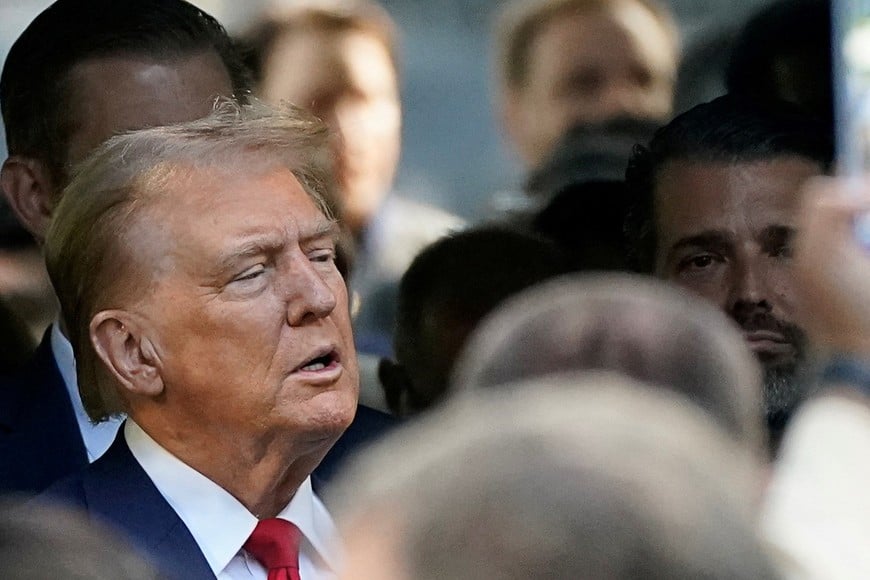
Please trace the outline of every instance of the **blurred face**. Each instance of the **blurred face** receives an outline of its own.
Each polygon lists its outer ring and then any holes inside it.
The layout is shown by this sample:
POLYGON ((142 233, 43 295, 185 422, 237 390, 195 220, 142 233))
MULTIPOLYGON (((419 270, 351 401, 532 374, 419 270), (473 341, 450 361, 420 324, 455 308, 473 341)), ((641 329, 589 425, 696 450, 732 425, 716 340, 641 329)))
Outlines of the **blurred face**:
POLYGON ((343 219, 356 235, 368 223, 391 186, 399 158, 401 118, 397 75, 388 51, 380 39, 371 34, 359 31, 332 34, 316 33, 289 36, 279 40, 267 61, 259 93, 266 102, 277 103, 284 100, 311 110, 328 124, 341 137, 337 142, 337 167, 344 198, 343 219))
POLYGON ((530 167, 538 165, 546 158, 561 136, 576 123, 592 123, 627 115, 655 119, 665 119, 671 114, 677 59, 675 43, 662 24, 647 8, 631 0, 615 3, 611 9, 598 9, 556 15, 541 27, 529 49, 526 85, 509 91, 506 103, 507 125, 518 151, 530 167))
POLYGON ((673 281, 718 305, 740 325, 748 344, 768 371, 769 379, 780 373, 788 375, 801 357, 803 333, 794 323, 796 309, 795 284, 792 274, 792 242, 801 186, 810 177, 822 174, 822 168, 816 163, 803 158, 786 156, 764 161, 733 164, 675 161, 665 165, 656 180, 656 230, 657 234, 656 271, 659 276, 673 281))
POLYGON ((335 224, 327 220, 288 170, 276 169, 254 176, 215 170, 192 171, 190 177, 181 179, 170 194, 156 202, 130 235, 145 240, 135 246, 153 264, 151 285, 137 309, 148 322, 165 388, 160 410, 162 424, 202 433, 231 433, 262 440, 271 436, 294 436, 304 451, 332 444, 354 417, 358 391, 358 376, 345 285, 335 266, 335 224))
POLYGON ((74 125, 68 147, 67 162, 73 164, 83 160, 92 149, 113 135, 126 131, 193 120, 206 116, 212 111, 214 101, 217 96, 232 96, 233 90, 229 74, 216 53, 204 52, 190 57, 173 60, 154 60, 143 57, 98 57, 81 62, 72 69, 70 79, 74 125))

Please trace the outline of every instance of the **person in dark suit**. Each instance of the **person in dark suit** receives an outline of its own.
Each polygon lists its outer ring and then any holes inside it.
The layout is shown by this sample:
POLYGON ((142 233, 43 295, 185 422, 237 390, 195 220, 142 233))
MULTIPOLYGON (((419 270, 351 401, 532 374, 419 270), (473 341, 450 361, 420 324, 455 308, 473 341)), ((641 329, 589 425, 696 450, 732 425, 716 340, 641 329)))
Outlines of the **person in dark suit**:
MULTIPOLYGON (((49 222, 73 167, 106 138, 123 131, 195 119, 209 114, 218 95, 244 99, 249 87, 247 72, 225 30, 215 19, 183 0, 93 1, 58 0, 38 16, 12 46, 0 79, 0 98, 10 154, 0 173, 0 184, 18 220, 42 245, 49 222)), ((109 447, 121 422, 118 418, 94 425, 87 416, 78 391, 73 350, 61 324, 53 324, 46 332, 36 355, 14 375, 0 377, 0 492, 38 493, 58 479, 98 458, 109 447)), ((335 460, 340 460, 361 441, 382 431, 390 421, 386 416, 363 407, 348 434, 336 448, 335 460)), ((322 465, 327 476, 339 466, 331 459, 322 465)))
POLYGON ((278 113, 261 104, 243 105, 227 99, 206 119, 119 135, 106 142, 80 167, 64 194, 46 236, 46 261, 76 357, 83 404, 94 423, 122 413, 127 419, 107 454, 80 472, 55 484, 41 497, 80 507, 92 517, 120 528, 172 578, 272 577, 277 569, 304 580, 334 578, 338 568, 334 523, 317 494, 313 472, 356 415, 359 379, 345 282, 335 263, 338 226, 326 201, 333 182, 328 152, 328 132, 322 122, 294 107, 278 113), (259 549, 263 543, 292 543, 277 563, 259 549))

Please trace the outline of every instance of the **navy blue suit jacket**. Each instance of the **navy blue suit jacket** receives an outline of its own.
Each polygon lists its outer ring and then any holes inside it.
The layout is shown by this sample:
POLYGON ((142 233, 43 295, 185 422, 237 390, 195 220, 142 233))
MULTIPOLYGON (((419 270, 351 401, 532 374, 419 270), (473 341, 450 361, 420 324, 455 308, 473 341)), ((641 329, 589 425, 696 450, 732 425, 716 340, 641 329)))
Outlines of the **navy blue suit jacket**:
POLYGON ((14 374, 0 378, 0 493, 17 492, 27 494, 38 493, 59 479, 88 465, 87 455, 69 395, 52 353, 49 328, 31 360, 14 374))
POLYGON ((121 430, 109 450, 99 459, 82 471, 55 484, 46 492, 39 496, 40 500, 59 503, 80 510, 88 516, 124 533, 129 541, 169 579, 215 579, 205 558, 186 526, 162 496, 130 452, 121 430))
MULTIPOLYGON (((87 454, 68 393, 52 353, 49 328, 32 360, 14 375, 0 378, 0 494, 14 492, 35 495, 67 475, 75 473, 88 465, 87 454)), ((323 482, 329 481, 347 458, 358 451, 360 447, 382 435, 394 424, 395 420, 388 415, 364 406, 359 406, 354 420, 314 473, 323 482)))

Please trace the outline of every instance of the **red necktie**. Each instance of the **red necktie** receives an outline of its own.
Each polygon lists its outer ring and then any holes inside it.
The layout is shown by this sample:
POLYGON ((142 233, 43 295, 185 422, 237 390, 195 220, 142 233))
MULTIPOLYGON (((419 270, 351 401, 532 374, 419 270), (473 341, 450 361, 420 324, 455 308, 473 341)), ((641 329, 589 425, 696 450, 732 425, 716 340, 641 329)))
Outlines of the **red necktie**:
POLYGON ((298 561, 300 543, 302 536, 301 532, 294 524, 282 519, 273 518, 260 521, 243 547, 248 552, 268 570, 268 580, 300 580, 298 561))

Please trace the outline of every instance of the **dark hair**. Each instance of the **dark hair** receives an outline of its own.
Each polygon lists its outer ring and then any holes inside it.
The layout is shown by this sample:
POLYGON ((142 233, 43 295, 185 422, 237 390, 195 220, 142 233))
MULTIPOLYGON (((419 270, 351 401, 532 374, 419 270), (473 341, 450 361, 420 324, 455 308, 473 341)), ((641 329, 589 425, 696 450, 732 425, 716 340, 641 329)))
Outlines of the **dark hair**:
POLYGON ((748 21, 734 43, 725 75, 728 92, 764 99, 783 99, 794 103, 829 123, 833 123, 833 105, 831 16, 829 0, 782 0, 762 9, 748 21))
POLYGON ((44 162, 53 180, 60 185, 66 181, 66 150, 71 130, 69 73, 75 65, 87 59, 115 55, 143 55, 163 59, 213 50, 225 65, 237 96, 242 97, 249 88, 247 74, 231 39, 217 20, 184 0, 58 0, 37 16, 11 47, 0 78, 0 104, 7 134, 8 153, 37 158, 44 162))
POLYGON ((719 162, 732 164, 759 161, 786 156, 799 156, 817 162, 823 171, 829 171, 833 158, 833 138, 827 126, 791 104, 779 101, 760 101, 733 95, 725 95, 707 103, 699 105, 678 116, 655 133, 648 146, 636 145, 628 164, 626 178, 631 204, 625 227, 629 256, 634 268, 647 273, 653 270, 657 239, 654 225, 656 180, 664 165, 673 161, 719 162))
MULTIPOLYGON (((445 393, 453 360, 464 338, 483 317, 507 298, 532 285, 568 271, 563 255, 555 245, 537 237, 500 227, 486 226, 447 236, 431 244, 418 255, 402 278, 399 287, 394 345, 397 360, 405 369, 413 389, 404 395, 411 410, 422 410, 436 401, 445 393), (461 327, 449 345, 439 333, 461 327)), ((387 392, 388 401, 397 404, 403 394, 387 392)))

